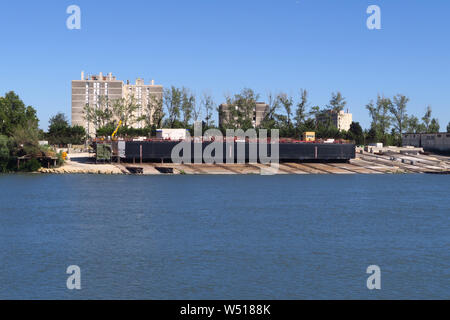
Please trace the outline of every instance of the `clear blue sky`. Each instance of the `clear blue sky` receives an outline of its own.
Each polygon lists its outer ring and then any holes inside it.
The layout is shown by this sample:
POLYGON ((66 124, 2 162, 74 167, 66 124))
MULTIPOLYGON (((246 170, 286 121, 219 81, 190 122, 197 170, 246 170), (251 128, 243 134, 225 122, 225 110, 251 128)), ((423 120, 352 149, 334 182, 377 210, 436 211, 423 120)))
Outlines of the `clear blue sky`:
POLYGON ((24 1, 2 1, 0 25, 1 52, 0 67, 0 94, 14 89, 27 104, 36 107, 42 129, 47 127, 49 117, 60 111, 70 116, 71 94, 70 80, 79 78, 82 70, 88 73, 112 72, 121 80, 143 77, 147 81, 154 78, 157 84, 189 87, 199 94, 206 90, 212 94, 217 102, 222 102, 225 93, 234 93, 245 87, 253 88, 262 95, 262 101, 268 91, 276 92, 282 90, 294 95, 302 88, 309 89, 311 104, 323 106, 328 102, 332 91, 341 90, 355 119, 368 128, 370 121, 365 105, 379 93, 388 96, 400 93, 410 96, 409 112, 422 116, 427 105, 431 105, 443 131, 450 119, 450 58, 449 25, 450 2, 445 0, 371 0, 265 0, 189 0, 130 0, 126 1, 88 0, 24 1), (72 4, 80 5, 82 12, 82 29, 77 32, 66 29, 66 8, 72 4), (369 31, 366 27, 366 8, 372 4, 380 5, 382 14, 382 30, 369 31))

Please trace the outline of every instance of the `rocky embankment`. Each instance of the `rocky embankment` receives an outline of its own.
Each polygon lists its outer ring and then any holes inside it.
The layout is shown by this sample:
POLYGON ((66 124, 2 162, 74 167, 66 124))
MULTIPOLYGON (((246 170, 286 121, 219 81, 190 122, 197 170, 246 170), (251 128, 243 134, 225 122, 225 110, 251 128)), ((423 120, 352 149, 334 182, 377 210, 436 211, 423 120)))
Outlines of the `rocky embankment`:
POLYGON ((46 168, 42 168, 38 170, 39 173, 48 174, 95 174, 110 175, 123 174, 123 172, 114 170, 109 170, 87 169, 69 169, 62 167, 58 168, 52 168, 48 169, 46 168))

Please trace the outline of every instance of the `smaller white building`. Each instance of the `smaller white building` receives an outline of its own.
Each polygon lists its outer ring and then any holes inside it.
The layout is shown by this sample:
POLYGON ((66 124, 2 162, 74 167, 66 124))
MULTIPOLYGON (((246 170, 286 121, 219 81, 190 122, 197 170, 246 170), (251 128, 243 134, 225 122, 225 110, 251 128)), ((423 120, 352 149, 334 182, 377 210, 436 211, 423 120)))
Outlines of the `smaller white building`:
POLYGON ((353 120, 352 114, 348 112, 341 111, 338 116, 337 119, 337 128, 342 131, 342 130, 349 131, 353 120))
POLYGON ((189 135, 189 131, 186 129, 160 129, 156 131, 156 136, 158 139, 167 140, 174 140, 176 141, 181 140, 185 140, 189 135))
POLYGON ((342 111, 338 113, 333 111, 329 111, 319 115, 317 118, 317 121, 325 124, 329 122, 331 120, 335 127, 339 129, 341 131, 349 131, 353 120, 352 114, 348 112, 342 111))

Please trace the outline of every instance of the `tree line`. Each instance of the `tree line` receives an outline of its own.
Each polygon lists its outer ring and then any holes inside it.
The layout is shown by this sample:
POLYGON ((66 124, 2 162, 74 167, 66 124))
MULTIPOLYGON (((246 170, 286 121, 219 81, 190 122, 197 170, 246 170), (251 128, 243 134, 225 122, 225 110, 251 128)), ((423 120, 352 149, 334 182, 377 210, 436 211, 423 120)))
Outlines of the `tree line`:
POLYGON ((84 119, 94 127, 96 132, 97 136, 110 136, 114 131, 118 124, 119 120, 122 121, 122 126, 118 132, 118 136, 148 136, 155 135, 156 129, 164 127, 167 128, 193 128, 194 122, 199 121, 204 121, 206 127, 214 127, 213 114, 215 106, 212 97, 206 93, 199 99, 192 91, 186 88, 177 88, 173 86, 165 90, 161 96, 155 95, 150 95, 147 105, 141 106, 133 95, 113 101, 109 101, 106 97, 100 97, 96 106, 86 105, 83 111, 84 119), (142 128, 135 128, 138 123, 143 124, 142 128))
MULTIPOLYGON (((307 131, 315 131, 318 138, 347 138, 349 133, 339 131, 332 121, 332 113, 338 113, 344 109, 347 103, 345 99, 340 92, 333 93, 330 100, 329 104, 322 108, 316 105, 312 106, 309 101, 307 89, 300 89, 298 96, 298 100, 294 97, 283 92, 275 94, 271 93, 267 94, 267 100, 268 110, 258 129, 280 129, 280 137, 293 138, 299 139, 302 134, 307 131), (318 119, 325 119, 325 121, 318 121, 318 119)), ((226 96, 226 104, 234 107, 229 109, 229 114, 226 118, 224 114, 220 115, 226 119, 222 129, 230 129, 241 128, 245 130, 253 127, 253 111, 256 106, 256 102, 260 100, 261 96, 251 89, 243 89, 240 93, 230 96, 226 96)), ((355 127, 361 126, 355 123, 355 127)))
MULTIPOLYGON (((371 119, 371 127, 364 131, 358 122, 352 123, 349 132, 338 129, 332 119, 333 114, 343 111, 347 105, 346 99, 340 91, 332 93, 328 104, 322 107, 310 103, 308 91, 301 88, 295 97, 284 92, 267 94, 268 112, 257 129, 279 129, 281 137, 299 139, 302 134, 307 131, 315 131, 318 138, 330 138, 354 140, 358 145, 373 142, 382 142, 388 145, 400 145, 402 136, 405 132, 416 133, 425 133, 438 132, 440 128, 438 119, 432 117, 432 107, 427 107, 425 114, 421 119, 407 112, 408 97, 400 94, 390 98, 379 95, 375 102, 371 101, 365 106, 371 119)), ((225 96, 225 104, 233 106, 225 124, 215 124, 213 120, 213 112, 221 112, 210 94, 204 94, 199 98, 189 89, 184 87, 179 88, 173 86, 164 90, 162 96, 151 96, 147 106, 140 106, 133 96, 110 102, 104 97, 99 98, 99 107, 95 108, 87 105, 84 112, 86 120, 93 124, 99 137, 111 135, 117 125, 119 118, 123 123, 123 127, 119 131, 119 135, 126 136, 153 136, 157 128, 183 128, 192 129, 195 121, 202 121, 205 129, 216 128, 222 130, 240 128, 246 130, 253 127, 253 111, 262 97, 252 89, 244 88, 238 93, 225 96), (132 128, 139 122, 144 123, 143 128, 139 129, 132 128)), ((450 122, 447 129, 450 129, 450 122)))
MULTIPOLYGON (((368 141, 379 141, 389 145, 401 145, 402 138, 402 134, 407 133, 436 133, 440 131, 440 127, 438 119, 432 117, 432 109, 429 105, 420 121, 417 116, 408 114, 407 109, 407 105, 410 99, 404 95, 398 94, 391 99, 380 95, 378 95, 376 102, 371 101, 366 107, 372 120, 370 129, 366 134, 368 141)), ((450 122, 446 129, 450 132, 450 122)))
MULTIPOLYGON (((346 98, 339 92, 332 93, 328 104, 323 107, 311 104, 308 97, 308 90, 300 89, 296 98, 283 92, 276 94, 269 93, 267 97, 269 109, 265 118, 259 127, 265 129, 279 129, 281 137, 299 138, 301 134, 307 131, 315 131, 318 138, 340 138, 354 140, 358 144, 362 144, 374 142, 382 142, 388 145, 401 145, 402 135, 406 133, 437 133, 441 129, 437 118, 432 117, 432 110, 429 105, 420 121, 415 115, 408 115, 407 105, 410 101, 408 97, 398 94, 391 99, 378 95, 376 102, 371 101, 365 106, 371 119, 370 129, 363 130, 358 122, 352 122, 349 132, 338 129, 332 119, 332 114, 338 114, 346 108, 347 104, 346 98)), ((239 127, 245 129, 252 127, 251 119, 256 102, 261 97, 250 89, 244 89, 240 93, 226 99, 228 105, 237 106, 239 108, 231 108, 227 127, 232 128, 239 127)), ((447 131, 450 132, 450 122, 447 127, 447 131)))

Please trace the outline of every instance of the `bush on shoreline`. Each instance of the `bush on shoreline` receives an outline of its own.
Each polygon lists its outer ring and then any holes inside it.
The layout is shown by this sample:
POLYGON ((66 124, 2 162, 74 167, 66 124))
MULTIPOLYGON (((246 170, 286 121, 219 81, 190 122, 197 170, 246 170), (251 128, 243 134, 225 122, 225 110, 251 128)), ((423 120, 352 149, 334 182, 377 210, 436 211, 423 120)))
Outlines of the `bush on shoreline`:
POLYGON ((0 97, 0 173, 15 172, 33 172, 41 168, 41 164, 39 160, 46 156, 45 150, 40 146, 38 141, 41 136, 41 132, 38 127, 39 120, 36 115, 36 110, 30 106, 26 106, 20 98, 13 92, 8 92, 4 97, 0 97), (20 162, 18 167, 18 158, 25 158, 20 162))

